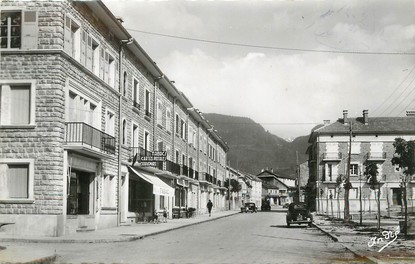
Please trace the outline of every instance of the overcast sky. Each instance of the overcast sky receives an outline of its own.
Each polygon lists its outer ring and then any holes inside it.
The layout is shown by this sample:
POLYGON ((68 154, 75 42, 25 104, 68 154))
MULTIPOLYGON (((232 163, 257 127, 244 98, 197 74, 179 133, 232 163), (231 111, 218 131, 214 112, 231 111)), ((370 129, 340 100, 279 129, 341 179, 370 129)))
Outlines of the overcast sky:
POLYGON ((369 116, 405 116, 405 109, 415 109, 415 0, 401 1, 238 1, 103 1, 114 15, 124 18, 124 25, 168 77, 202 112, 248 117, 261 124, 272 133, 284 138, 291 138, 309 134, 311 128, 324 120, 334 121, 341 117, 343 108, 349 110, 349 116, 361 116, 364 109, 369 109, 369 116), (215 42, 241 44, 237 45, 221 44, 215 42), (325 52, 315 52, 302 50, 320 50, 325 52), (160 35, 176 36, 180 38, 169 37, 160 35))

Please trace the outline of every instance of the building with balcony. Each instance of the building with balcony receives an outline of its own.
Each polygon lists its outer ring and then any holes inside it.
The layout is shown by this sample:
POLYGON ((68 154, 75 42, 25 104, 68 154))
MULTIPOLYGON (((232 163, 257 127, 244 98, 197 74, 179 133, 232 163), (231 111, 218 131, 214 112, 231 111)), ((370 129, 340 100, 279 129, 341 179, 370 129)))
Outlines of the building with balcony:
MULTIPOLYGON (((344 190, 335 182, 340 175, 347 176, 348 161, 350 148, 350 181, 352 185, 349 194, 351 212, 360 212, 360 198, 362 201, 362 211, 367 212, 377 208, 374 191, 370 190, 364 175, 365 166, 370 163, 377 163, 381 185, 381 210, 385 211, 391 208, 402 204, 402 191, 400 187, 400 171, 398 167, 392 165, 391 160, 395 152, 393 144, 396 138, 400 137, 410 141, 415 139, 415 116, 399 117, 382 117, 370 118, 366 109, 361 117, 348 117, 348 110, 343 110, 343 117, 332 123, 325 121, 324 125, 320 125, 313 129, 309 138, 309 147, 307 151, 309 158, 308 164, 309 170, 309 179, 307 187, 307 198, 311 205, 319 212, 331 213, 331 203, 335 212, 344 210, 344 190), (339 197, 339 203, 336 202, 339 197), (351 139, 351 147, 349 143, 351 139)), ((413 190, 413 186, 409 187, 413 190)))
POLYGON ((166 208, 172 217, 173 208, 193 207, 199 213, 204 213, 208 199, 215 202, 215 210, 224 210, 225 189, 222 184, 225 178, 227 146, 203 116, 173 84, 106 6, 100 1, 6 1, 1 2, 1 23, 0 66, 0 210, 0 222, 14 223, 3 227, 4 232, 31 235, 58 236, 78 231, 93 230, 146 220, 156 211, 166 208))

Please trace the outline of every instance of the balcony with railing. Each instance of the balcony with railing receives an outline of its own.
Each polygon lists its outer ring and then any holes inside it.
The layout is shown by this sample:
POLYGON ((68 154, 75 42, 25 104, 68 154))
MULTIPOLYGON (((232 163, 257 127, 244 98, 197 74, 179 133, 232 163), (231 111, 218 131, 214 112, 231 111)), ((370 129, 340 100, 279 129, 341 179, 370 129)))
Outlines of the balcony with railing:
POLYGON ((367 160, 374 161, 382 161, 386 160, 386 152, 369 152, 368 154, 367 152, 366 158, 367 156, 367 160))
POLYGON ((342 153, 338 152, 325 152, 327 153, 323 153, 322 157, 323 161, 340 161, 342 158, 342 153))
POLYGON ((188 172, 189 174, 189 168, 185 165, 181 165, 181 175, 183 175, 188 177, 189 176, 188 172))
POLYGON ((137 161, 139 161, 139 157, 143 156, 152 156, 152 152, 141 147, 130 147, 130 159, 131 161, 133 157, 134 158, 137 154, 138 158, 137 161))
POLYGON ((97 156, 102 156, 99 154, 115 154, 115 137, 112 136, 85 123, 81 122, 67 122, 65 129, 65 148, 77 150, 83 153, 90 154, 97 156))
POLYGON ((173 162, 169 160, 166 160, 166 171, 170 172, 177 175, 180 175, 181 168, 180 165, 173 162))

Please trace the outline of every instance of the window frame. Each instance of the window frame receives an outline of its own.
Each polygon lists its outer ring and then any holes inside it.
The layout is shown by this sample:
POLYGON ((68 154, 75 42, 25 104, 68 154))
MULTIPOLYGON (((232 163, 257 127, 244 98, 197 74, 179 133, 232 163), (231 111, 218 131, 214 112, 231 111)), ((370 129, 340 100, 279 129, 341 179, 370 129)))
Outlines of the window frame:
MULTIPOLYGON (((34 159, 0 159, 0 164, 5 164, 6 166, 10 164, 17 165, 28 165, 28 197, 26 198, 9 198, 1 197, 0 195, 0 204, 5 203, 34 203, 35 200, 34 195, 34 159)), ((7 178, 7 173, 6 176, 7 178)))
MULTIPOLYGON (((27 79, 25 80, 0 80, 0 107, 3 107, 4 102, 3 101, 3 96, 2 87, 4 86, 8 86, 10 87, 16 85, 29 85, 29 94, 30 92, 29 99, 30 99, 29 108, 30 113, 29 116, 29 123, 27 124, 9 124, 11 123, 3 124, 3 122, 1 116, 0 117, 0 128, 31 128, 35 127, 36 123, 35 121, 36 107, 35 109, 36 104, 35 99, 36 101, 36 81, 34 80, 27 79)), ((3 111, 2 112, 0 108, 0 113, 4 112, 3 111)))
POLYGON ((105 133, 114 137, 115 137, 115 116, 116 118, 115 112, 108 108, 106 108, 105 113, 105 133), (112 122, 113 120, 112 126, 112 130, 114 131, 107 131, 109 130, 108 123, 108 113, 112 114, 112 122), (110 133, 111 132, 113 133, 110 133))

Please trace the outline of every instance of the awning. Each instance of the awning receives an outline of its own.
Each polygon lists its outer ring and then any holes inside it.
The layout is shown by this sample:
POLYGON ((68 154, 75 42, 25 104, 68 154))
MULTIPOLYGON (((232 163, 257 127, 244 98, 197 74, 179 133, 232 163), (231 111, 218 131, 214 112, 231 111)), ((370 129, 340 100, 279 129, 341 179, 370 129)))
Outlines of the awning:
POLYGON ((153 185, 153 194, 157 195, 170 196, 174 196, 175 190, 174 192, 174 188, 171 187, 165 183, 160 179, 157 177, 145 172, 138 172, 130 166, 128 167, 130 171, 130 172, 136 175, 142 179, 153 185))

